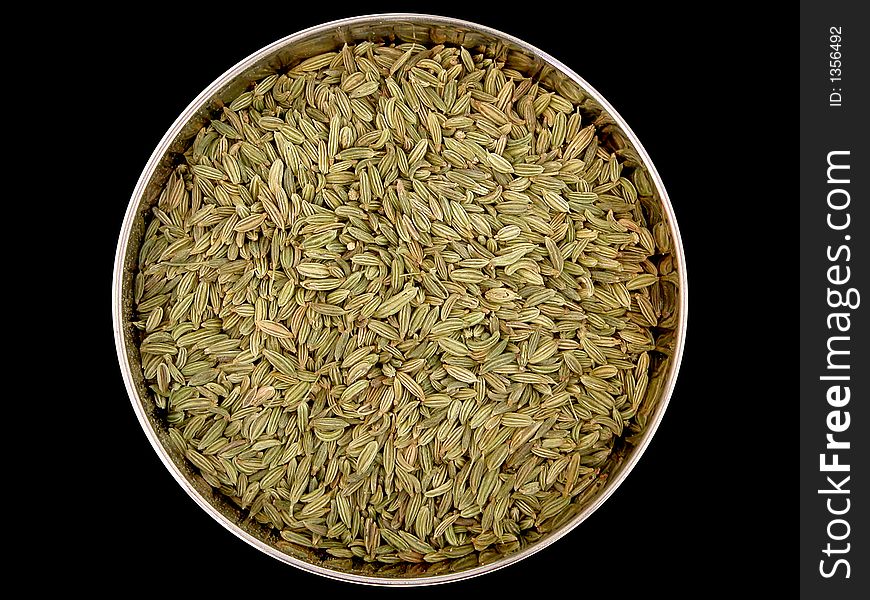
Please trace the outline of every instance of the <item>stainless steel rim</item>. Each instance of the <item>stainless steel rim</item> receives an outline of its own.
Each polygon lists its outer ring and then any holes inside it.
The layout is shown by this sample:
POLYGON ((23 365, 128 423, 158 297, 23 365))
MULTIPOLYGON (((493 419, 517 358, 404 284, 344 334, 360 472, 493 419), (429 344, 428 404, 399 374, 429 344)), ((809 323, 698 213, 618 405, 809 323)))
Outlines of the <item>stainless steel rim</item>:
POLYGON ((419 586, 459 581, 503 568, 547 547, 570 532, 599 508, 631 472, 644 452, 658 427, 672 395, 683 353, 687 322, 687 286, 686 267, 681 238, 674 211, 662 181, 645 149, 625 121, 602 95, 571 69, 545 52, 517 38, 494 29, 468 21, 432 15, 408 13, 389 13, 368 15, 332 21, 294 33, 259 50, 238 63, 219 77, 193 100, 165 134, 151 156, 135 187, 123 221, 114 266, 112 294, 113 327, 119 363, 130 401, 147 438, 169 472, 195 502, 213 518, 236 536, 266 554, 303 570, 333 579, 363 584, 389 586, 419 586), (123 290, 124 260, 139 202, 156 168, 173 140, 201 106, 217 93, 221 86, 276 50, 311 34, 340 27, 368 23, 374 20, 384 22, 413 20, 439 25, 463 27, 500 38, 540 57, 574 81, 615 120, 640 156, 659 194, 671 231, 680 280, 676 342, 655 412, 642 437, 617 474, 587 506, 569 523, 540 541, 518 552, 488 564, 450 574, 403 578, 392 578, 361 575, 328 569, 285 554, 242 530, 207 502, 183 475, 161 444, 145 413, 133 379, 123 334, 123 290))

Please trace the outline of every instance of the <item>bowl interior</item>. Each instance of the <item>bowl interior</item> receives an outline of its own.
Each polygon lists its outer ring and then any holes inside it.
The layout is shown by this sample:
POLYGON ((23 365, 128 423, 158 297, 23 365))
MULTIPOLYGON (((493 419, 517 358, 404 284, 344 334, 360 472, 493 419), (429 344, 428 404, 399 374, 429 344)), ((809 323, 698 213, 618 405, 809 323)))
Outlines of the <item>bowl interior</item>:
POLYGON ((381 15, 341 21, 306 30, 272 44, 235 66, 194 100, 164 137, 148 164, 133 195, 120 240, 115 283, 115 318, 120 362, 136 413, 152 443, 175 478, 206 511, 236 534, 268 554, 305 569, 340 579, 376 584, 406 584, 434 583, 468 577, 515 561, 560 537, 588 516, 615 489, 639 457, 653 433, 670 396, 682 347, 684 320, 684 272, 679 237, 667 198, 654 170, 633 135, 594 90, 558 62, 522 42, 489 29, 453 19, 415 15, 381 15), (253 82, 277 71, 286 70, 305 58, 362 40, 463 45, 469 47, 496 45, 505 58, 506 66, 532 77, 580 106, 585 123, 593 122, 598 126, 600 145, 624 159, 625 174, 634 180, 650 226, 660 221, 666 222, 672 242, 674 267, 680 277, 681 291, 668 300, 674 308, 658 332, 647 395, 636 418, 640 427, 617 446, 606 477, 577 501, 561 527, 513 555, 471 568, 448 561, 432 564, 380 566, 331 557, 285 542, 273 531, 248 518, 200 477, 188 461, 172 449, 162 415, 149 397, 142 372, 133 320, 133 285, 138 253, 150 208, 155 205, 165 181, 198 131, 253 82))

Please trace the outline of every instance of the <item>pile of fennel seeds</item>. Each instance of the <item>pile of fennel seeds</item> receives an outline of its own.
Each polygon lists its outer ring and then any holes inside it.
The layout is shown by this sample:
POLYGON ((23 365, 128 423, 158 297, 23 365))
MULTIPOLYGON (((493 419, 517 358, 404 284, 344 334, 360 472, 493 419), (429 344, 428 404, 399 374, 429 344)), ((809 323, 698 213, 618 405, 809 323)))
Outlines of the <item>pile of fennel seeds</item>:
POLYGON ((305 60, 284 74, 268 76, 237 98, 199 134, 165 185, 142 241, 134 291, 143 371, 157 407, 164 409, 171 443, 209 483, 260 523, 278 531, 288 547, 315 548, 342 565, 423 563, 461 570, 512 552, 562 525, 599 489, 616 440, 632 430, 647 388, 659 330, 673 328, 676 318, 676 276, 665 222, 648 223, 641 196, 653 195, 645 178, 622 177, 623 162, 600 146, 598 133, 571 101, 506 67, 493 49, 363 43, 305 60))

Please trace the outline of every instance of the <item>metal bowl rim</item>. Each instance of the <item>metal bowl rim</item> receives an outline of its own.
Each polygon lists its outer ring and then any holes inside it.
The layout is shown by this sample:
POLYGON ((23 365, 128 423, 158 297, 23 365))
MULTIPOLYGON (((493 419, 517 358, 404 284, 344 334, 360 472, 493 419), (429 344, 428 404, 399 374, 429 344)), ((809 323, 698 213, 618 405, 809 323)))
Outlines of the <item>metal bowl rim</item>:
POLYGON ((683 354, 687 323, 687 277, 682 241, 673 208, 661 178, 640 141, 622 117, 599 92, 569 67, 542 50, 509 34, 470 21, 434 15, 411 13, 384 13, 365 15, 335 20, 305 29, 282 38, 256 51, 226 71, 199 94, 178 117, 157 145, 138 180, 131 197, 123 222, 115 259, 112 289, 113 326, 117 353, 125 385, 133 408, 146 436, 166 468, 192 499, 214 519, 239 538, 268 555, 305 571, 337 580, 362 584, 400 587, 430 585, 459 581, 503 568, 519 561, 547 547, 569 533, 598 509, 621 484, 633 469, 648 446, 662 419, 673 392, 683 354), (641 438, 615 476, 574 519, 546 537, 517 552, 487 564, 463 571, 440 575, 399 578, 380 577, 341 572, 310 563, 286 554, 244 531, 213 507, 188 481, 163 447, 149 421, 134 383, 123 334, 123 290, 124 260, 138 206, 148 184, 171 143, 201 107, 213 97, 224 85, 279 49, 308 36, 346 26, 365 24, 372 22, 410 22, 425 25, 456 26, 485 34, 510 43, 540 58, 575 82, 605 110, 620 127, 641 158, 659 194, 671 231, 680 279, 676 344, 653 416, 641 438))

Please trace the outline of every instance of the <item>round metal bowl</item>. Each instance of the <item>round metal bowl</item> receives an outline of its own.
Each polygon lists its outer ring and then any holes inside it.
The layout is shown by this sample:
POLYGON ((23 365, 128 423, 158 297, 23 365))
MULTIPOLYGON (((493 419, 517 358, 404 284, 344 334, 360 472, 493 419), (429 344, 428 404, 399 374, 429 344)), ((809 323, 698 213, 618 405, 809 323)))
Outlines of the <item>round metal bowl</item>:
POLYGON ((303 570, 336 579, 365 584, 406 586, 435 584, 465 579, 510 565, 548 546, 582 523, 614 492, 636 464, 656 430, 672 394, 683 350, 687 310, 686 270, 680 236, 668 196, 655 168, 635 135, 605 99, 573 71, 549 55, 516 38, 484 26, 455 19, 418 14, 381 14, 334 21, 290 35, 252 54, 227 71, 199 95, 175 121, 152 154, 135 187, 121 229, 114 270, 112 307, 115 339, 121 371, 133 408, 150 443, 174 478, 203 510, 235 535, 266 554, 303 570), (597 123, 602 146, 624 158, 626 171, 646 182, 640 197, 649 215, 666 223, 671 239, 671 266, 678 282, 674 313, 656 341, 663 352, 654 352, 649 390, 636 417, 644 428, 634 438, 621 443, 594 492, 585 496, 561 527, 514 553, 482 565, 458 571, 448 563, 378 567, 371 564, 338 565, 313 551, 290 546, 274 533, 249 518, 207 484, 184 458, 170 448, 166 426, 146 390, 132 321, 133 301, 133 279, 147 212, 154 205, 174 163, 200 129, 250 83, 310 56, 336 49, 343 44, 362 40, 413 41, 423 43, 449 43, 469 47, 495 43, 507 49, 507 66, 528 75, 579 104, 585 121, 597 123))

